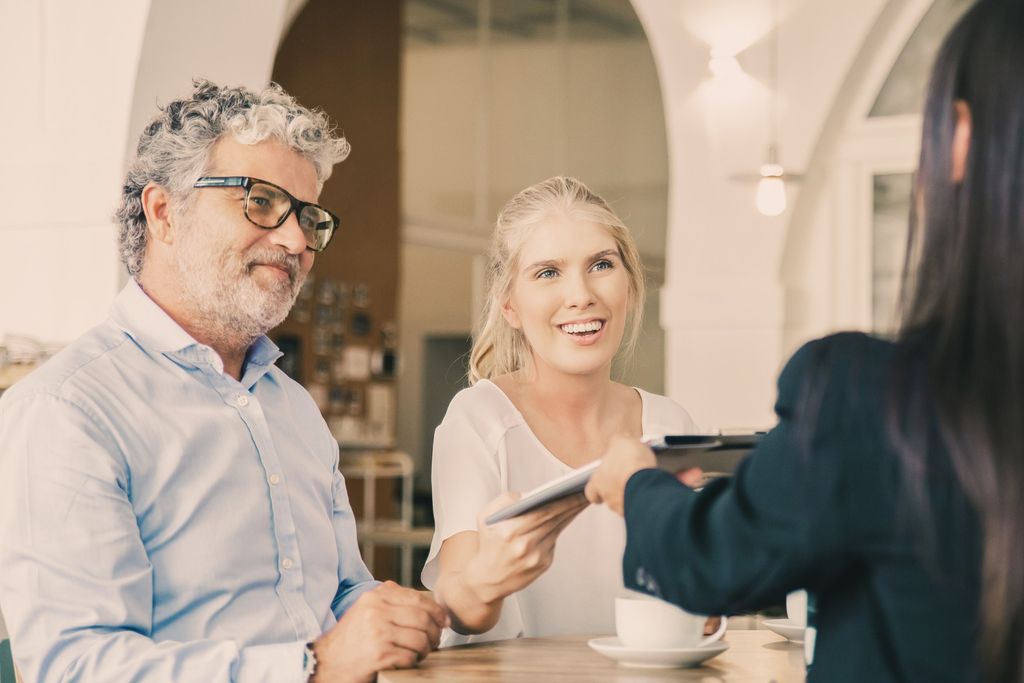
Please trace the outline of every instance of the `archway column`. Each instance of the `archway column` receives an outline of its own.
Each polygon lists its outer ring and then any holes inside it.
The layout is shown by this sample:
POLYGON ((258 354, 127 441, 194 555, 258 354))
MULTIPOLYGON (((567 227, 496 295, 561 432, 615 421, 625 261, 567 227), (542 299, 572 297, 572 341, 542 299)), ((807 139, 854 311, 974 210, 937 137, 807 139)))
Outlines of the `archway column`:
POLYGON ((53 0, 46 2, 4 2, 0 18, 0 61, 4 66, 4 124, 0 129, 0 192, 5 199, 0 217, 0 312, 0 334, 19 333, 56 343, 70 340, 104 317, 118 285, 118 261, 112 216, 123 171, 124 146, 143 35, 150 2, 141 0, 90 2, 53 0))
POLYGON ((125 276, 116 248, 116 228, 112 219, 128 157, 145 121, 154 114, 156 105, 188 91, 193 76, 204 76, 227 84, 260 86, 268 82, 282 28, 301 2, 282 0, 254 3, 247 0, 106 0, 102 1, 50 0, 43 2, 4 2, 0 11, 0 63, 4 64, 5 90, 13 98, 4 109, 4 124, 0 129, 0 187, 6 200, 0 216, 0 252, 5 258, 0 273, 0 334, 20 333, 58 344, 72 340, 104 317, 125 276))
MULTIPOLYGON (((661 321, 666 333, 666 392, 686 407, 704 428, 772 425, 776 373, 792 349, 783 345, 784 292, 778 268, 792 210, 775 219, 759 215, 753 206, 754 186, 729 180, 733 174, 754 172, 763 161, 768 141, 768 92, 763 84, 769 55, 761 39, 770 27, 770 18, 762 16, 762 31, 746 40, 749 46, 739 56, 741 65, 752 72, 734 90, 712 81, 708 68, 712 38, 730 38, 729 31, 743 32, 750 17, 765 12, 766 3, 747 0, 694 0, 684 3, 661 0, 631 0, 649 39, 659 74, 665 110, 669 151, 669 218, 666 263, 666 283, 662 291, 661 321)), ((850 3, 815 0, 782 1, 783 22, 780 43, 781 143, 782 161, 789 169, 805 169, 846 73, 885 0, 850 3)), ((790 207, 800 202, 799 188, 789 186, 790 207)))

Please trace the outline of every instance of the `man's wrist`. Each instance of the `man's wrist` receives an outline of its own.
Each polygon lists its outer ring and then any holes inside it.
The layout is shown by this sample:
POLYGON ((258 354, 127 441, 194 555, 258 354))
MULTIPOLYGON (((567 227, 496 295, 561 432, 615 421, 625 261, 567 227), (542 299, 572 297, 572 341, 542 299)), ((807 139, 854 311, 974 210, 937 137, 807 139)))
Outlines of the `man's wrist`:
POLYGON ((307 683, 316 683, 316 677, 318 665, 318 660, 315 641, 310 641, 305 644, 303 651, 303 680, 307 683))

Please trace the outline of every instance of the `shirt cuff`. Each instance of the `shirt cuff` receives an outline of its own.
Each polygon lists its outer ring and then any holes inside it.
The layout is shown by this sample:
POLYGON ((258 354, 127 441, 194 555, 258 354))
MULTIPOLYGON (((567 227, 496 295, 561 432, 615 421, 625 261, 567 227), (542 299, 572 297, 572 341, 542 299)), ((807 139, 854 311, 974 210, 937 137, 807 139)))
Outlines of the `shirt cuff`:
POLYGON ((290 642, 246 647, 241 649, 236 679, 237 683, 307 683, 303 673, 303 669, 305 642, 290 642))

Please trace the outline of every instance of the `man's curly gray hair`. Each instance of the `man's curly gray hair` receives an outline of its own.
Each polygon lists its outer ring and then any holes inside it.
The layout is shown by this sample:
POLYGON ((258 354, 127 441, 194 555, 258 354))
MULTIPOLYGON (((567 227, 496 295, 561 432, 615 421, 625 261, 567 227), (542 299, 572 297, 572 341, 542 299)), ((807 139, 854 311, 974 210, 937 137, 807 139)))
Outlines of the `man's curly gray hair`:
POLYGON ((302 107, 276 83, 258 92, 243 88, 221 87, 207 80, 193 80, 194 91, 189 98, 171 101, 145 128, 139 140, 136 155, 127 172, 120 204, 115 215, 120 225, 119 244, 121 257, 130 275, 136 276, 142 269, 148 234, 141 198, 142 190, 151 182, 163 187, 185 207, 192 195, 194 182, 206 172, 212 147, 223 135, 230 133, 241 143, 254 144, 273 137, 310 161, 316 169, 319 191, 332 172, 333 165, 346 157, 351 149, 345 138, 334 134, 332 124, 323 112, 302 107))

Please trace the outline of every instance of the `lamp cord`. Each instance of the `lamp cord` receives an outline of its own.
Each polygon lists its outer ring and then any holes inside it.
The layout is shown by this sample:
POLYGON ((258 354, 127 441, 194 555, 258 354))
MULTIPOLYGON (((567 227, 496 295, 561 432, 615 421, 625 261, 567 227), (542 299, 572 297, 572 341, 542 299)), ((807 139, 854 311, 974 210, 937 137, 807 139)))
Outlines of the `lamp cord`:
POLYGON ((769 163, 778 164, 779 118, 779 82, 778 78, 780 17, 779 8, 779 0, 773 0, 772 6, 774 26, 772 38, 771 57, 771 85, 772 91, 771 98, 770 132, 769 163))

